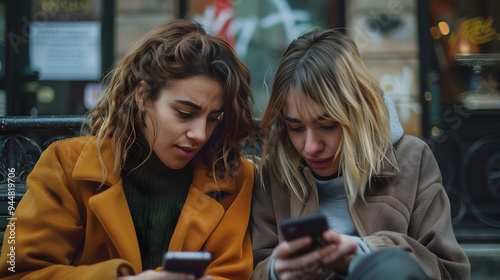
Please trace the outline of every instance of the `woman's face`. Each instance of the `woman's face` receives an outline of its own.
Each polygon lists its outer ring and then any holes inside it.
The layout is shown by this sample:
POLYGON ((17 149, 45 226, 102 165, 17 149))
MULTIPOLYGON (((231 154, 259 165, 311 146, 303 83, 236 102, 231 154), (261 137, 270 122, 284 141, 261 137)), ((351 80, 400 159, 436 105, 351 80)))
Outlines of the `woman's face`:
MULTIPOLYGON (((168 167, 172 169, 180 169, 187 165, 190 161, 204 145, 211 135, 222 117, 223 91, 222 85, 219 82, 204 76, 196 76, 180 80, 169 86, 161 89, 158 99, 153 102, 146 102, 145 105, 158 121, 158 128, 156 140, 153 144, 153 150, 162 162, 168 167)), ((154 138, 154 130, 153 121, 148 117, 146 117, 146 124, 145 133, 147 140, 151 143, 154 138)))
POLYGON ((328 118, 322 106, 314 101, 305 103, 312 104, 311 107, 307 108, 310 113, 307 118, 303 119, 299 116, 298 105, 294 97, 288 92, 283 109, 284 119, 286 124, 289 137, 294 147, 316 175, 326 177, 333 175, 338 171, 339 165, 339 158, 335 159, 335 155, 340 145, 343 134, 341 127, 338 123, 328 118))

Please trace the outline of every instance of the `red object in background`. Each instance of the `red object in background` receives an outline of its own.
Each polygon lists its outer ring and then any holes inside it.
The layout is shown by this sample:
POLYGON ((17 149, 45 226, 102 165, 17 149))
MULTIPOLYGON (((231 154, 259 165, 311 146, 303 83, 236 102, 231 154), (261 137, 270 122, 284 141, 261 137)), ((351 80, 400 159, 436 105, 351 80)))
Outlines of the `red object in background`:
POLYGON ((233 0, 214 0, 215 11, 216 17, 217 26, 217 30, 220 35, 224 35, 229 43, 234 47, 234 41, 235 37, 232 33, 230 29, 234 16, 234 4, 233 0))

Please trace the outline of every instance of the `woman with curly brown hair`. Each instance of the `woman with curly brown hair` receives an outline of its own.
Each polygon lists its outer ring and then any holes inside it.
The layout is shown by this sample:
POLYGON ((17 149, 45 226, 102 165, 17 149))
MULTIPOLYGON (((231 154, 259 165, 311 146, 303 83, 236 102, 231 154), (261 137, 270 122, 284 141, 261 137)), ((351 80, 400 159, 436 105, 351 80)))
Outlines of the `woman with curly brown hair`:
POLYGON ((224 39, 208 34, 198 23, 182 20, 174 20, 153 29, 133 46, 110 75, 104 95, 100 101, 88 114, 85 121, 86 135, 56 142, 46 149, 27 180, 28 190, 16 210, 15 273, 6 269, 10 244, 5 239, 2 252, 0 276, 6 279, 195 279, 192 275, 161 271, 162 257, 166 251, 206 251, 212 254, 212 260, 205 271, 215 279, 247 279, 252 272, 252 252, 247 226, 249 219, 254 171, 252 163, 244 158, 241 144, 254 129, 249 72, 224 39))

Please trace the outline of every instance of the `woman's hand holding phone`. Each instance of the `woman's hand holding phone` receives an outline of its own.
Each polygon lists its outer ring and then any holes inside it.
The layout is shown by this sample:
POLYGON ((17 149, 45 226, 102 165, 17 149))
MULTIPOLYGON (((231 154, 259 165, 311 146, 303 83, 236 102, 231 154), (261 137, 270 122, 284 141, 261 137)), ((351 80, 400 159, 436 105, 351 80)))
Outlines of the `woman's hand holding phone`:
POLYGON ((207 252, 199 251, 188 252, 186 251, 181 251, 177 252, 166 252, 164 256, 163 263, 163 269, 168 272, 185 273, 194 275, 197 279, 203 276, 206 268, 209 264, 211 260, 211 254, 207 252))
POLYGON ((325 268, 332 269, 339 272, 345 272, 357 248, 357 243, 352 239, 324 227, 323 223, 326 223, 326 218, 323 222, 324 217, 315 215, 304 217, 298 221, 288 221, 284 222, 285 226, 282 225, 282 230, 286 240, 281 242, 273 251, 274 263, 274 271, 280 279, 301 279, 306 276, 307 279, 314 278, 320 275, 325 268), (286 233, 290 223, 293 225, 292 232, 301 232, 301 234, 297 234, 292 238, 286 233), (318 231, 321 233, 316 237, 318 231))
POLYGON ((178 280, 208 280, 212 279, 211 276, 203 276, 206 268, 211 260, 211 254, 207 252, 194 252, 180 251, 178 252, 166 252, 163 259, 163 271, 158 271, 148 270, 134 276, 119 277, 118 280, 169 280, 173 279, 178 280))

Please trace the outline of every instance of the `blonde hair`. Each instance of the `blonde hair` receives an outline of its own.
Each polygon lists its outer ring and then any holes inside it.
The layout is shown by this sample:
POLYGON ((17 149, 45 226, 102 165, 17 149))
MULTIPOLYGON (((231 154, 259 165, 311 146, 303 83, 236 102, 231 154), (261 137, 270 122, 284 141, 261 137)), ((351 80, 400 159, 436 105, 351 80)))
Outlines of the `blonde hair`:
MULTIPOLYGON (((236 174, 242 169, 241 143, 254 129, 249 71, 239 59, 232 48, 224 39, 207 33, 199 23, 183 20, 173 20, 158 26, 142 37, 127 53, 108 77, 108 82, 103 96, 98 103, 86 116, 86 126, 82 130, 87 133, 97 136, 99 152, 105 139, 110 138, 115 155, 114 172, 119 172, 122 168, 129 150, 143 132, 145 116, 150 113, 139 108, 135 99, 136 91, 145 100, 155 101, 158 97, 161 89, 170 85, 176 81, 202 74, 221 83, 224 92, 223 102, 224 116, 207 142, 197 156, 206 166, 211 166, 214 176, 223 177, 236 174)), ((149 143, 151 150, 153 143, 149 143)), ((155 116, 150 116, 153 121, 155 116)))
MULTIPOLYGON (((321 105, 328 116, 339 123, 343 132, 343 136, 337 154, 340 158, 339 174, 343 176, 351 204, 358 195, 364 201, 364 192, 372 176, 380 171, 386 152, 392 147, 388 112, 383 99, 383 94, 378 84, 369 73, 362 60, 356 45, 349 37, 336 30, 322 30, 316 29, 301 36, 290 44, 281 58, 273 84, 269 101, 261 122, 261 129, 265 137, 262 157, 268 153, 267 164, 280 182, 287 185, 303 202, 309 193, 308 185, 301 171, 301 156, 292 145, 284 122, 280 116, 288 92, 296 98, 300 98, 301 102, 309 100, 321 105)), ((305 102, 298 114, 307 114, 311 107, 305 102)))

